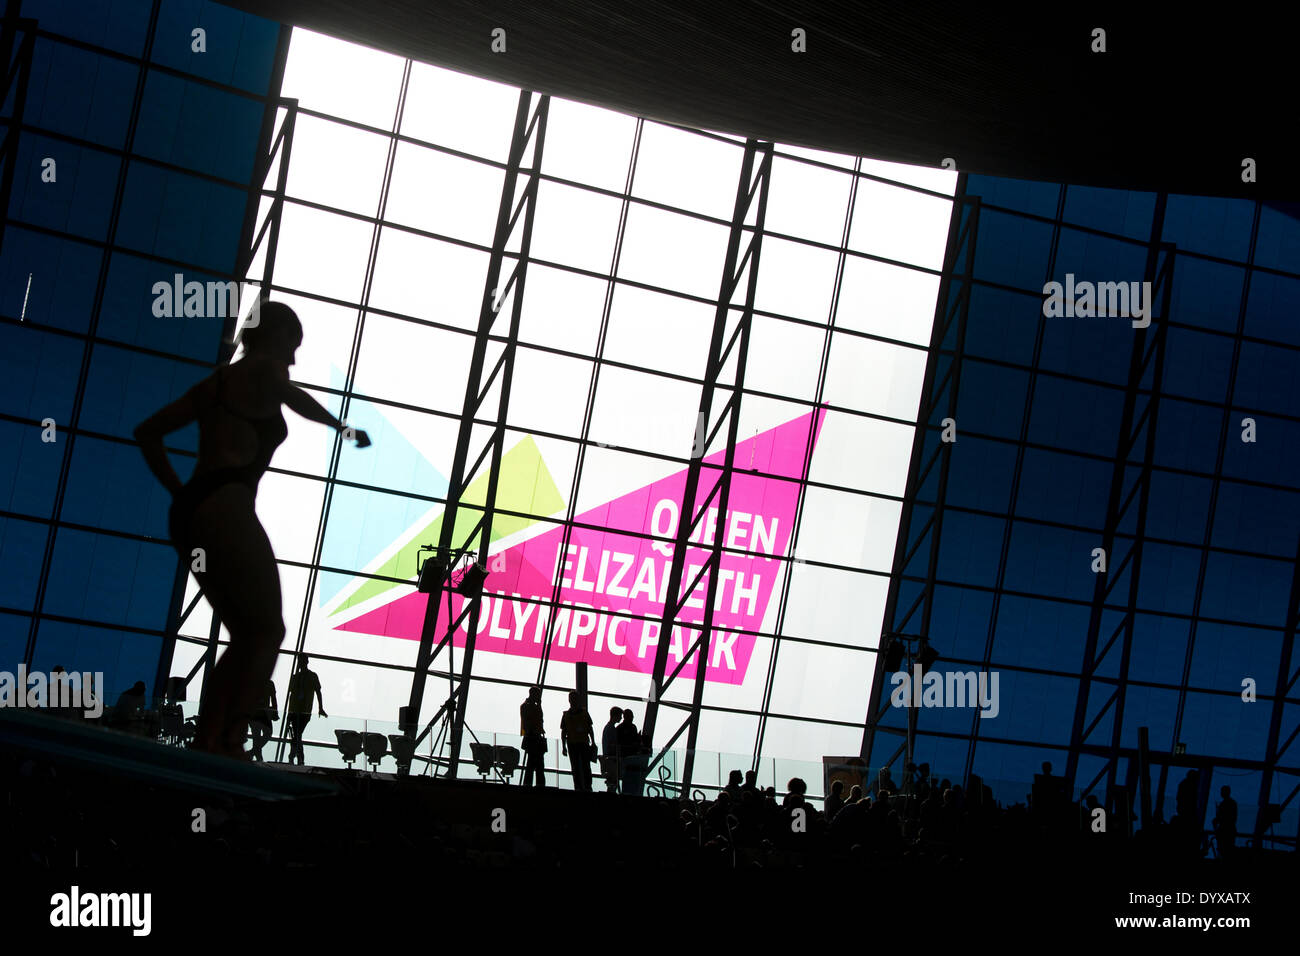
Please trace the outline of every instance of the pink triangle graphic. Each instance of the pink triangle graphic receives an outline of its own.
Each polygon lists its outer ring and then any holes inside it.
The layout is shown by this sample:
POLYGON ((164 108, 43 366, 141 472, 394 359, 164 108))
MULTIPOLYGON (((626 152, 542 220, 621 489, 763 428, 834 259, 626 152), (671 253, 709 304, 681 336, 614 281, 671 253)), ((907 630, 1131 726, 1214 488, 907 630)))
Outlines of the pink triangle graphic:
MULTIPOLYGON (((672 544, 639 538, 635 533, 674 535, 687 473, 684 469, 577 516, 577 522, 609 530, 572 529, 559 600, 568 607, 556 608, 550 659, 651 673, 671 561, 672 544)), ((737 684, 744 681, 756 638, 735 630, 760 630, 789 545, 810 423, 815 447, 825 412, 818 409, 737 444, 724 543, 748 553, 722 553, 706 680, 737 684)), ((540 658, 548 626, 548 608, 526 599, 550 600, 564 528, 559 526, 489 557, 476 650, 540 658)), ((338 630, 419 640, 428 596, 415 591, 338 626, 338 630)), ((716 514, 716 499, 691 536, 682 589, 689 587, 708 555, 716 514)), ((681 623, 702 622, 708 579, 701 579, 677 617, 681 623)), ((670 674, 699 634, 698 628, 675 627, 669 647, 670 674)), ((714 488, 721 471, 706 468, 702 471, 696 501, 701 503, 714 488)), ((455 646, 464 646, 468 616, 454 635, 455 646)), ((680 676, 694 677, 697 657, 693 654, 680 676)), ((437 621, 440 636, 447 629, 446 602, 437 621)), ((706 457, 705 464, 722 465, 724 451, 706 457)), ((452 593, 453 614, 459 616, 464 599, 452 593)))

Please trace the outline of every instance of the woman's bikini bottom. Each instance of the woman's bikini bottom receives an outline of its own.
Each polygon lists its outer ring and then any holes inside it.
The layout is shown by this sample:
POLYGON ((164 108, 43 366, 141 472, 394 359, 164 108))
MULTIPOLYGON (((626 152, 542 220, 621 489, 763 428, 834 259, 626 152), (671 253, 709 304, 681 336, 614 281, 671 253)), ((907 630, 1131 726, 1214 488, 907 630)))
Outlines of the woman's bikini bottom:
POLYGON ((192 556, 193 545, 191 523, 194 515, 200 505, 220 488, 232 483, 243 484, 256 493, 259 475, 253 474, 248 468, 228 467, 204 472, 193 477, 175 493, 169 512, 169 530, 173 546, 184 560, 188 561, 192 556))

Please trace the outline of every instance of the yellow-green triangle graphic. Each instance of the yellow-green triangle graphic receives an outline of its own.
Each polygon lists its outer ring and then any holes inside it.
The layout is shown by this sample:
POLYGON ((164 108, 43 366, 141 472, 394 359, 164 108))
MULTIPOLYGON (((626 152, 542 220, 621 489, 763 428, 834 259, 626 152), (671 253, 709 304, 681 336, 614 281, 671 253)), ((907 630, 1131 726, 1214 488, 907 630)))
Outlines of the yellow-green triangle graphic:
MULTIPOLYGON (((528 435, 502 456, 496 501, 496 508, 538 515, 552 515, 564 506, 564 502, 533 438, 528 435)), ((413 534, 402 548, 372 573, 413 580, 417 574, 416 555, 422 544, 437 544, 442 533, 443 517, 441 513, 423 529, 413 534)), ((368 579, 331 613, 336 614, 399 585, 387 581, 368 579)), ((498 512, 494 513, 491 542, 513 534, 537 522, 538 518, 525 518, 498 512)), ((459 509, 453 536, 453 547, 464 546, 466 536, 480 518, 481 512, 474 509, 459 509)), ((485 505, 489 477, 485 471, 469 485, 461 500, 463 504, 485 505)))

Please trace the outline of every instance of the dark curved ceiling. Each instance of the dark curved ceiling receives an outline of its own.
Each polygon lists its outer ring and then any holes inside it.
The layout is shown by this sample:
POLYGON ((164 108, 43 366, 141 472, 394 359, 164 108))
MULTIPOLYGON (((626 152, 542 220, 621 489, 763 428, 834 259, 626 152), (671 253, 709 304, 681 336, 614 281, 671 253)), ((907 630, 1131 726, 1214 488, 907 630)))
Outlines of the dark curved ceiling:
POLYGON ((1300 199, 1282 150, 1296 138, 1295 82, 1282 68, 1295 54, 1284 46, 1294 36, 1277 15, 1255 7, 1192 19, 1188 8, 1161 5, 1171 18, 1095 3, 1077 11, 1059 4, 991 11, 986 4, 939 8, 908 4, 732 0, 710 3, 559 0, 222 0, 239 9, 453 69, 665 121, 882 159, 936 166, 949 156, 962 171, 1081 184, 1270 199, 1300 199), (807 53, 791 52, 793 29, 806 29, 807 53), (1241 182, 1242 161, 1256 160, 1258 183, 1241 182), (1106 53, 1090 52, 1095 27, 1106 29, 1106 53), (506 29, 506 52, 491 52, 492 30, 506 29))

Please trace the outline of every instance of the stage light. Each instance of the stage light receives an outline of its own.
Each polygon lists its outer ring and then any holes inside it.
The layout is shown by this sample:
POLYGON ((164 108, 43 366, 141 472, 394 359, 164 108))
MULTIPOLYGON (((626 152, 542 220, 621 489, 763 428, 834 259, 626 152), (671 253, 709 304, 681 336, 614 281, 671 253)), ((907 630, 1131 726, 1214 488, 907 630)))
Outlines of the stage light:
POLYGON ((431 593, 437 589, 441 582, 446 576, 448 566, 445 558, 438 554, 438 550, 429 544, 420 548, 417 554, 417 561, 420 553, 430 552, 431 556, 425 559, 418 567, 418 579, 417 590, 421 593, 431 593))
POLYGON ((477 563, 472 563, 465 570, 456 585, 456 591, 463 596, 472 599, 480 596, 488 573, 487 568, 477 563))
POLYGON ((918 660, 921 666, 921 673, 924 675, 940 657, 939 653, 931 646, 926 642, 920 650, 918 660))
POLYGON ((902 640, 894 635, 886 635, 885 668, 887 672, 896 672, 902 668, 905 648, 902 640))

